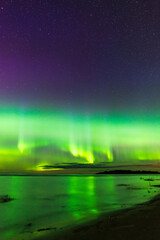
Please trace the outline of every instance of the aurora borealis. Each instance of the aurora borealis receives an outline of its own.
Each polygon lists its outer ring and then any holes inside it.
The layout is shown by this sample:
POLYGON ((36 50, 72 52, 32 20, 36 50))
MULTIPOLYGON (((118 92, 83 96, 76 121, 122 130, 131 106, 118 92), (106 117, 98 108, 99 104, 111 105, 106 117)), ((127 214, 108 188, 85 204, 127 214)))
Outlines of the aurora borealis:
POLYGON ((159 12, 160 4, 156 1, 102 1, 80 1, 30 0, 26 1, 12 0, 1 0, 0 5, 0 141, 0 171, 43 171, 76 168, 101 168, 113 165, 157 163, 160 159, 160 75, 159 65, 160 55, 160 37, 159 26, 160 16, 159 12))
POLYGON ((71 114, 57 110, 53 112, 48 110, 38 111, 33 110, 22 112, 15 109, 10 110, 5 108, 1 110, 0 128, 1 136, 0 148, 1 166, 1 170, 10 169, 28 171, 59 170, 67 167, 70 168, 74 166, 75 168, 84 167, 106 167, 108 162, 112 164, 117 163, 122 164, 127 163, 131 164, 143 160, 160 160, 159 139, 160 130, 159 123, 159 119, 148 118, 137 116, 137 119, 132 116, 124 117, 116 115, 108 116, 100 114, 85 115, 81 113, 71 114))

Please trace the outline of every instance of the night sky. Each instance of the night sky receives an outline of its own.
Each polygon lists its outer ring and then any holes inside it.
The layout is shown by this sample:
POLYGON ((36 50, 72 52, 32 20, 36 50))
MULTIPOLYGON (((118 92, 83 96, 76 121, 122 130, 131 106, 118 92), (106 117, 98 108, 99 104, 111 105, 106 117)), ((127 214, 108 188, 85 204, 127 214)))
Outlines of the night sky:
POLYGON ((1 0, 0 5, 0 133, 1 138, 0 145, 0 159, 2 163, 2 171, 23 171, 69 168, 72 164, 72 168, 96 166, 106 167, 108 163, 138 163, 141 159, 150 162, 160 160, 160 76, 160 1, 126 0, 89 0, 71 0, 1 0))

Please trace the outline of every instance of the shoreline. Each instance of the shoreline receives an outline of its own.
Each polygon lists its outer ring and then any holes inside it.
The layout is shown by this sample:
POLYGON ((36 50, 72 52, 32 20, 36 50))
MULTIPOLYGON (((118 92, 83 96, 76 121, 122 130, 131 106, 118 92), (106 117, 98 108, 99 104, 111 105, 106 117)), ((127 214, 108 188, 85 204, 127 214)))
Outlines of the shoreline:
POLYGON ((93 240, 98 238, 100 240, 108 239, 109 240, 143 240, 141 239, 150 240, 158 240, 160 235, 159 221, 160 219, 160 194, 158 194, 150 200, 146 202, 134 205, 133 207, 118 210, 107 213, 102 214, 97 218, 86 223, 82 223, 78 226, 69 227, 64 230, 60 231, 56 233, 52 232, 45 233, 45 234, 35 238, 35 240, 76 240, 93 240))

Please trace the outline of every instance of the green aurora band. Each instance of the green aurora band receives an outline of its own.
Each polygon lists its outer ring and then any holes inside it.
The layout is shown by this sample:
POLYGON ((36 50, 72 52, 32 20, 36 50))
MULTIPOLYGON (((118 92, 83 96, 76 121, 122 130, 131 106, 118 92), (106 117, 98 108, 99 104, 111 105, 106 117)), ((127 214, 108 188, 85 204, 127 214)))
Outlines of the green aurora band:
POLYGON ((61 169, 63 165, 70 164, 85 164, 87 167, 99 164, 106 166, 107 163, 130 163, 141 160, 160 160, 160 121, 158 117, 150 117, 131 115, 126 116, 118 114, 84 114, 75 112, 70 113, 66 111, 36 110, 26 110, 10 109, 6 107, 0 109, 0 171, 37 171, 48 170, 45 166, 49 166, 49 170, 57 169, 61 169))

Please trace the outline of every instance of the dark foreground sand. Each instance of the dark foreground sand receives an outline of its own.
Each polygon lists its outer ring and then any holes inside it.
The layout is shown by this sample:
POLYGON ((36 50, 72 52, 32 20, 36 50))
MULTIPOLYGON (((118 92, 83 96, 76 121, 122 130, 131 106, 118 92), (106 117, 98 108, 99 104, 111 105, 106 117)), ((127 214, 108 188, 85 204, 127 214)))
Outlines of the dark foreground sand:
POLYGON ((36 239, 50 240, 54 239, 59 240, 92 240, 96 239, 100 240, 104 239, 111 240, 143 240, 160 240, 160 194, 152 200, 146 203, 136 206, 135 208, 118 211, 111 214, 104 215, 98 219, 87 224, 64 231, 56 236, 48 232, 48 235, 42 236, 36 239))

